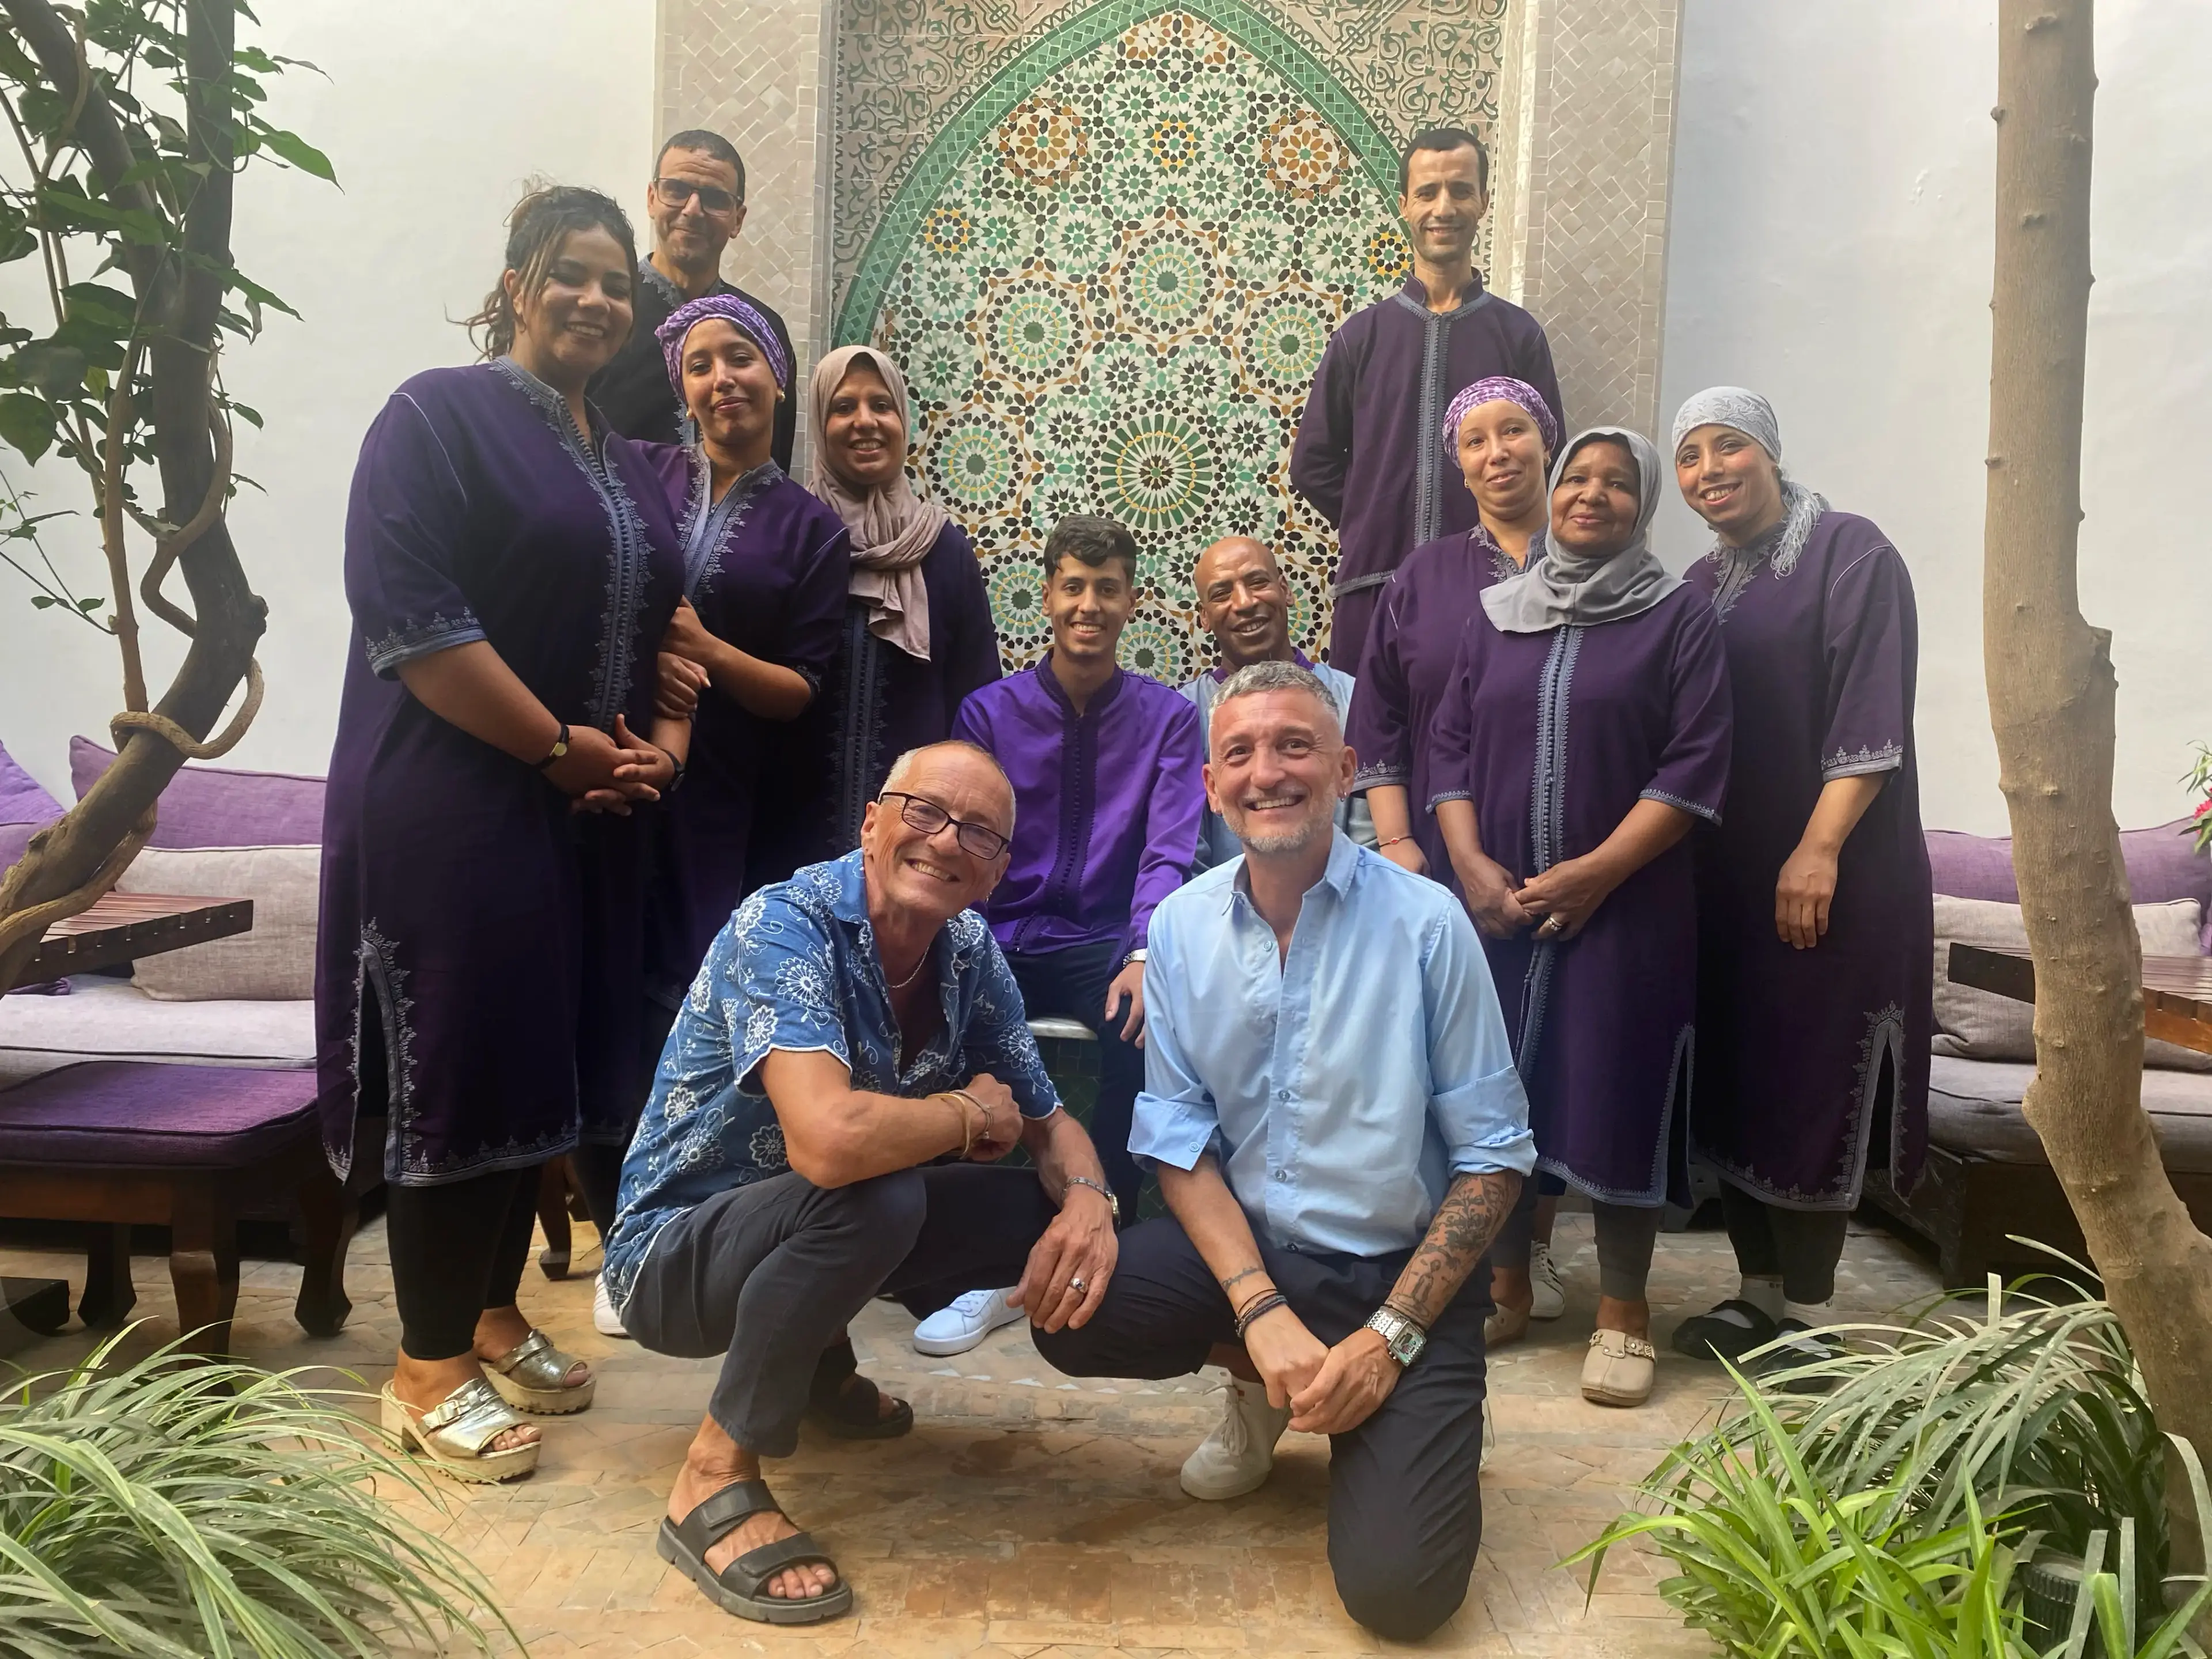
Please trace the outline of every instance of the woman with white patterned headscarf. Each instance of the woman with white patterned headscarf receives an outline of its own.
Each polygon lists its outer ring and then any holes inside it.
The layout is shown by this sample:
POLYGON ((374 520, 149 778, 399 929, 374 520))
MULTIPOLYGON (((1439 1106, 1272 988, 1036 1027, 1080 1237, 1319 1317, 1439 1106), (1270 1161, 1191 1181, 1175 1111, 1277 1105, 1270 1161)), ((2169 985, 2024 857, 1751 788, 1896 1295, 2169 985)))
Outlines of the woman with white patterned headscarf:
MULTIPOLYGON (((1743 1279, 1739 1294, 1677 1329, 1675 1346, 1686 1354, 1735 1358, 1755 1346, 1824 1324, 1848 1218, 1863 1190, 1870 1146, 1886 1147, 1887 1180, 1900 1192, 1916 1177, 1925 1146, 1933 948, 1929 870, 1921 828, 1913 734, 1917 626, 1911 582, 1901 556, 1874 523, 1831 506, 1787 473, 1774 409, 1756 392, 1718 386, 1687 400, 1672 429, 1677 486, 1717 538, 1686 580, 1713 596, 1736 694, 1732 784, 1723 823, 1700 844, 1700 985, 1693 1148, 1721 1172, 1727 1222, 1743 1279)), ((1821 1344, 1798 1340, 1776 1352, 1779 1364, 1816 1358, 1821 1344)))

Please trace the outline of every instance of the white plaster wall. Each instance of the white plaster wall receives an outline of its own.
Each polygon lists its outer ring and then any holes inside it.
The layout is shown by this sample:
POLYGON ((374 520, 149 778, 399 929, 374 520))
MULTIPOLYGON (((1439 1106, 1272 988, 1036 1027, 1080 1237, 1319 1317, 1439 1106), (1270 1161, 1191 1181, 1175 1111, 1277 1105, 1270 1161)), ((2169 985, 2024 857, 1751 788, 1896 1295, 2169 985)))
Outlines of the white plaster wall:
MULTIPOLYGON (((271 114, 331 155, 343 190, 274 168, 251 168, 240 181, 234 245, 244 269, 297 307, 305 322, 275 317, 260 342, 231 352, 225 368, 234 393, 268 417, 265 432, 240 426, 237 465, 267 492, 241 494, 230 519, 245 568, 271 611, 260 656, 268 687, 262 714, 226 764, 319 772, 327 765, 349 627, 338 566, 347 489, 361 436, 392 387, 420 368, 469 360, 467 336, 447 319, 472 313, 500 269, 504 216, 532 176, 609 189, 637 219, 653 146, 654 0, 261 0, 261 44, 319 64, 329 79, 297 70, 278 81, 271 114)), ((21 579, 0 568, 0 742, 66 803, 66 741, 74 732, 100 736, 121 703, 114 645, 27 603, 21 579)), ((74 576, 91 577, 98 561, 84 532, 58 526, 49 542, 74 576)), ((40 468, 40 507, 82 506, 83 486, 72 473, 40 468)), ((180 653, 163 624, 148 623, 149 680, 160 686, 180 653)))
MULTIPOLYGON (((1922 647, 1917 728, 1928 823, 1992 833, 2006 827, 1982 678, 1980 608, 1993 220, 1995 8, 1985 0, 1880 0, 1880 3, 1775 4, 1772 0, 1686 0, 1661 416, 1662 429, 1686 394, 1715 381, 1748 384, 1775 400, 1796 475, 1887 530, 1911 565, 1918 594, 1922 647)), ((2098 9, 2093 304, 2087 371, 2081 591, 2088 620, 2112 629, 2120 682, 2115 807, 2123 827, 2160 823, 2187 810, 2179 782, 2192 738, 2212 738, 2212 578, 2205 523, 2191 511, 2212 451, 2212 221, 2203 185, 2212 173, 2212 131, 2203 120, 2203 86, 2212 71, 2212 5, 2107 0, 2098 9)), ((1671 498, 1662 520, 1661 547, 1678 566, 1707 544, 1687 507, 1671 498)))

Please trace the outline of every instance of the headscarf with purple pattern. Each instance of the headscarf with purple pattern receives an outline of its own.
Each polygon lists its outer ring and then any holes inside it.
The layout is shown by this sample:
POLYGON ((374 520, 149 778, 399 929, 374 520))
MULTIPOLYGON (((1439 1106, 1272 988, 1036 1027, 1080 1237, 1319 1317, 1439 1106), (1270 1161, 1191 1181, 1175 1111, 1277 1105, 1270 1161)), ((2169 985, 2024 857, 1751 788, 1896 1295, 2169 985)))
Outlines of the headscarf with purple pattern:
POLYGON ((1456 463, 1460 425, 1469 410, 1483 404, 1500 400, 1511 402, 1523 409, 1536 423, 1548 457, 1557 454, 1561 435, 1558 419, 1541 393, 1529 383, 1511 377, 1492 376, 1479 380, 1460 392, 1449 407, 1441 432, 1446 455, 1456 463))
POLYGON ((734 294, 710 294, 688 301, 676 309, 654 331, 662 349, 671 383, 679 398, 683 395, 683 351, 689 332, 701 322, 718 317, 732 324, 757 345, 772 370, 779 391, 788 391, 791 365, 775 331, 758 310, 734 294))

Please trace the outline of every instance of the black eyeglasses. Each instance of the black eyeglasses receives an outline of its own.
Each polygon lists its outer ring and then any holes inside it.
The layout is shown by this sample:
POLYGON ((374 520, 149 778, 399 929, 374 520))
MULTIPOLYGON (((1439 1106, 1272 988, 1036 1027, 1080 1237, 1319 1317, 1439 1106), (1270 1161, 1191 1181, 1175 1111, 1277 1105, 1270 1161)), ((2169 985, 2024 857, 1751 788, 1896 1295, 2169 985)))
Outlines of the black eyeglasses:
POLYGON ((933 801, 906 792, 884 791, 879 801, 900 800, 901 818, 908 827, 932 837, 950 824, 955 828, 957 842, 963 849, 980 860, 989 862, 1000 857, 1010 845, 1009 838, 982 824, 958 820, 933 801))
POLYGON ((739 205, 740 198, 718 187, 699 185, 686 179, 663 176, 654 179, 653 188, 665 205, 680 210, 696 196, 703 210, 713 215, 727 216, 739 205))

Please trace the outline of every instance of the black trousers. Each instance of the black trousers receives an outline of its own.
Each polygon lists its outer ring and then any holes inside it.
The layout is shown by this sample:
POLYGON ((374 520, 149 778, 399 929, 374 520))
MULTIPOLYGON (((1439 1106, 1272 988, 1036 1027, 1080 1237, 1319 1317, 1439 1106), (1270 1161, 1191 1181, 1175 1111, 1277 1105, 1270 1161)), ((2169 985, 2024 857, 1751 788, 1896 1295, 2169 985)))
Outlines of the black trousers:
POLYGON ((471 1351, 478 1316, 485 1310, 514 1304, 532 1239, 542 1165, 431 1187, 387 1186, 386 1228, 404 1353, 424 1361, 454 1358, 471 1351))
POLYGON ((1832 1298, 1835 1276, 1846 1237, 1849 1211, 1800 1211, 1773 1206, 1723 1178, 1721 1186, 1724 1224, 1744 1277, 1779 1278, 1789 1302, 1820 1304, 1832 1298))
POLYGON ((1144 1051, 1121 1036, 1121 1021, 1108 1019, 1103 1012, 1108 987, 1121 968, 1123 948, 1119 940, 1034 953, 1006 952, 1029 1017, 1054 1017, 1075 1020, 1098 1033, 1101 1082, 1090 1133, 1125 1218, 1135 1216, 1143 1176, 1128 1149, 1134 1101, 1145 1081, 1144 1051))
POLYGON ((645 1105, 648 1100, 663 1050, 677 1016, 677 1008, 650 994, 644 999, 641 1015, 640 1044, 627 1129, 618 1143, 589 1143, 580 1145, 569 1157, 588 1212, 603 1241, 611 1231, 617 1217, 620 1173, 645 1105))
MULTIPOLYGON (((1480 1539, 1480 1467, 1485 1377, 1483 1323, 1491 1310, 1486 1271, 1480 1267, 1431 1331, 1426 1349, 1376 1411, 1354 1430, 1331 1437, 1328 1553, 1340 1598, 1354 1620, 1391 1640, 1417 1641, 1442 1626, 1463 1601, 1480 1539)), ((1032 1334, 1040 1353, 1068 1376, 1162 1379, 1196 1370, 1214 1345, 1235 1340, 1230 1302, 1176 1220, 1161 1216, 1123 1231, 1117 1267, 1098 1310, 1083 1328, 1032 1334)), ((1316 1338, 1333 1346, 1363 1324, 1392 1288, 1411 1252, 1366 1258, 1275 1249, 1262 1241, 1260 1252, 1271 1277, 1316 1338)))
POLYGON ((1017 1284, 1030 1250, 1056 1212, 1034 1170, 955 1164, 908 1170, 832 1189, 817 1188, 793 1171, 720 1193, 666 1224, 653 1243, 622 1312, 629 1333, 649 1350, 685 1358, 725 1355, 708 1413, 739 1445, 764 1457, 793 1455, 817 1364, 872 1297, 889 1294, 923 1318, 975 1286, 1017 1284))

